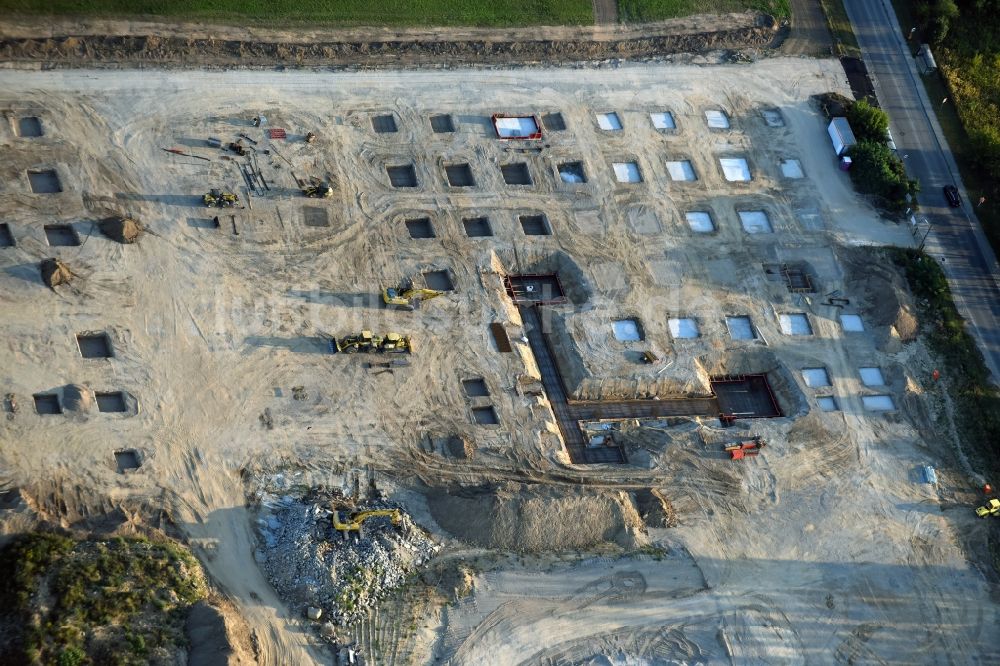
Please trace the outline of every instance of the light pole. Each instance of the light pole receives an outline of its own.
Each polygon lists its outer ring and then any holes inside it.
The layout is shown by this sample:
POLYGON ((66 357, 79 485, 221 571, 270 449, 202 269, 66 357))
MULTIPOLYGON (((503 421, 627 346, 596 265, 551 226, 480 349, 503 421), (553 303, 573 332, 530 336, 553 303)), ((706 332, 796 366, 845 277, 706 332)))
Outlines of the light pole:
POLYGON ((930 233, 932 228, 930 221, 925 218, 922 220, 927 224, 927 228, 921 240, 918 249, 921 253, 924 249, 926 240, 930 233))

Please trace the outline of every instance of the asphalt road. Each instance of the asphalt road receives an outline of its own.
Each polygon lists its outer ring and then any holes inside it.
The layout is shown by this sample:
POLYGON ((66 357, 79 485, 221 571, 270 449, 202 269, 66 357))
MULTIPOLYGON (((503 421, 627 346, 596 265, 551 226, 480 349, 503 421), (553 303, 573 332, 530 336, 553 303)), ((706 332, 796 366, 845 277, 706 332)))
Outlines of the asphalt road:
POLYGON ((888 0, 843 0, 871 75, 881 105, 890 116, 890 127, 899 153, 904 159, 909 175, 920 182, 919 237, 930 227, 924 248, 940 262, 949 281, 957 307, 977 340, 995 382, 1000 381, 1000 271, 995 257, 972 211, 975 202, 969 202, 953 158, 934 115, 931 103, 939 104, 942 100, 928 100, 910 53, 917 45, 906 42, 888 0), (949 209, 941 188, 948 184, 955 184, 962 194, 963 208, 949 209))

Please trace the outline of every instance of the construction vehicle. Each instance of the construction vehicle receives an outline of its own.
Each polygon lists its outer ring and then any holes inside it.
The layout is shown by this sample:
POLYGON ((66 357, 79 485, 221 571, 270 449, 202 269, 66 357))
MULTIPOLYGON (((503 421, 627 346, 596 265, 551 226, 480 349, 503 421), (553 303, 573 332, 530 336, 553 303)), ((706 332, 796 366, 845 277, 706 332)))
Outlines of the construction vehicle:
POLYGON ((246 147, 242 144, 242 140, 238 140, 237 142, 231 142, 227 144, 227 148, 231 151, 241 156, 245 156, 247 153, 246 147))
POLYGON ((310 144, 314 143, 317 137, 317 135, 316 134, 312 132, 308 132, 305 136, 305 142, 309 144, 310 144))
POLYGON ((315 184, 304 187, 301 190, 304 195, 311 198, 328 198, 333 196, 334 192, 333 188, 328 183, 320 182, 315 184))
POLYGON ((333 342, 335 350, 342 353, 377 352, 382 344, 382 338, 378 336, 374 336, 370 330, 363 330, 360 334, 356 335, 339 338, 335 338, 333 342))
POLYGON ((213 189, 203 196, 203 202, 205 206, 210 207, 226 208, 235 207, 239 204, 239 199, 238 195, 234 193, 224 192, 218 189, 213 189))
POLYGON ((382 294, 383 302, 387 307, 406 311, 412 311, 418 308, 422 301, 433 299, 444 294, 442 291, 424 288, 415 288, 410 284, 405 284, 397 288, 384 288, 382 294))
POLYGON ((757 456, 766 445, 759 436, 752 439, 730 444, 725 447, 725 451, 729 452, 731 460, 739 460, 753 456, 757 456))
POLYGON ((979 507, 976 508, 976 516, 983 518, 990 516, 995 516, 1000 517, 1000 499, 994 498, 989 500, 985 506, 979 507))
POLYGON ((330 344, 332 352, 349 353, 412 353, 413 347, 411 337, 392 332, 380 337, 367 330, 362 330, 361 334, 332 339, 330 344))
POLYGON ((332 523, 334 528, 338 531, 342 532, 344 537, 347 538, 350 532, 356 532, 360 535, 362 523, 370 518, 377 517, 389 517, 393 525, 398 527, 401 523, 402 519, 402 512, 398 509, 378 509, 374 510, 367 510, 353 513, 345 520, 340 511, 335 509, 332 513, 332 523))
POLYGON ((409 336, 403 336, 398 333, 391 332, 386 334, 380 345, 378 350, 385 353, 412 353, 413 349, 412 341, 409 336))

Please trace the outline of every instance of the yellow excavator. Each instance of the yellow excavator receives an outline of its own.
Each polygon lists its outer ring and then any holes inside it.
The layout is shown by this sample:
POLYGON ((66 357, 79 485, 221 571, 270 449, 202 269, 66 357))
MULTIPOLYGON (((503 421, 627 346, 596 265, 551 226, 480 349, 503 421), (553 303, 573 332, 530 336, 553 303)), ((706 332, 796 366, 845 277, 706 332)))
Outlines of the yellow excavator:
POLYGON ((444 294, 442 291, 425 288, 415 288, 409 284, 405 284, 398 288, 387 288, 383 289, 382 296, 384 304, 389 308, 407 311, 412 311, 418 308, 423 301, 430 300, 444 294))
POLYGON ((349 532, 360 532, 362 524, 365 520, 375 517, 389 517, 393 525, 398 527, 401 523, 402 517, 402 512, 398 509, 379 509, 375 510, 367 510, 353 513, 345 520, 340 511, 336 510, 332 511, 332 523, 334 528, 342 533, 346 539, 349 532))

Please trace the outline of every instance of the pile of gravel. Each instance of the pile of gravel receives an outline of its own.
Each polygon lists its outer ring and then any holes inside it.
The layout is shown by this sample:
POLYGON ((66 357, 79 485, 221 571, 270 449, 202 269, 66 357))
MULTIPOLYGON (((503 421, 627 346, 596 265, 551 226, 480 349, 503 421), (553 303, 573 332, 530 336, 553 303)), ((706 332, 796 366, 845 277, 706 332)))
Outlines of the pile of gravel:
MULTIPOLYGON (((307 497, 264 493, 260 498, 260 510, 257 523, 259 547, 254 555, 269 582, 290 607, 306 615, 312 609, 322 610, 319 619, 312 610, 312 619, 335 625, 350 625, 367 614, 368 609, 404 582, 408 574, 428 561, 437 548, 425 534, 404 515, 400 525, 395 527, 387 517, 371 518, 364 523, 360 538, 355 533, 347 539, 332 527, 330 501, 311 494, 307 497)), ((376 501, 355 509, 396 508, 385 502, 376 501)))

